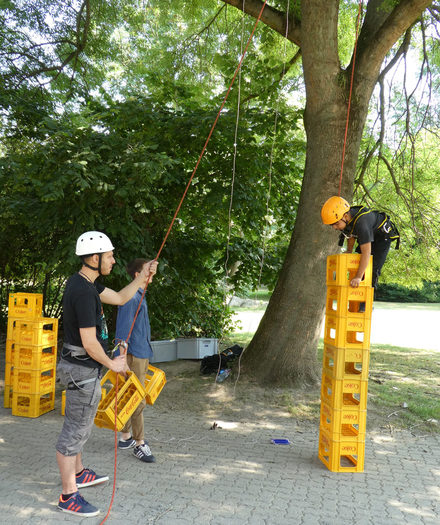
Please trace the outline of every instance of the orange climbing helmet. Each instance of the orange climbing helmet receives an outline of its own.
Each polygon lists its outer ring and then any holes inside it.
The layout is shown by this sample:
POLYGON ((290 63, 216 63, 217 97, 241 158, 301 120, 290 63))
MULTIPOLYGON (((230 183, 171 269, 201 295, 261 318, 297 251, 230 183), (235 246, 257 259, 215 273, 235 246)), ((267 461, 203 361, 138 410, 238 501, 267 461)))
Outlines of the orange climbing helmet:
POLYGON ((329 225, 333 224, 338 221, 350 210, 350 206, 348 202, 343 198, 338 196, 332 196, 326 201, 322 207, 321 212, 321 216, 323 224, 329 225))

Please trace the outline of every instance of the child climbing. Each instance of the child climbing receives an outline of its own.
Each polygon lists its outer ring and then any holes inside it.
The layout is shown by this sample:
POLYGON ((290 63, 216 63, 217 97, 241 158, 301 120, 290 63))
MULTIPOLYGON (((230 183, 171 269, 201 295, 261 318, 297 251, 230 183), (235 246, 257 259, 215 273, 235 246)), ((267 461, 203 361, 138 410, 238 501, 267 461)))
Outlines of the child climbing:
POLYGON ((344 198, 337 196, 333 196, 326 201, 321 210, 322 223, 328 225, 341 232, 339 246, 343 245, 345 239, 347 239, 347 252, 351 253, 357 240, 356 252, 361 254, 360 262, 356 275, 350 282, 351 287, 358 287, 362 279, 369 262, 370 256, 373 255, 372 285, 375 289, 392 242, 397 240, 396 249, 398 249, 400 238, 398 230, 388 215, 383 212, 371 210, 364 206, 351 206, 344 198))

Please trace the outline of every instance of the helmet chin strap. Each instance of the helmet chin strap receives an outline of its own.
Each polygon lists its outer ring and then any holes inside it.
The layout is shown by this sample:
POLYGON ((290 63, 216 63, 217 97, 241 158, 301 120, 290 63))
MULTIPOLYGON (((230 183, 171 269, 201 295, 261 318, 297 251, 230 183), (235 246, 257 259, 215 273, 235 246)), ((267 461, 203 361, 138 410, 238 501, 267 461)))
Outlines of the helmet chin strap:
POLYGON ((98 255, 99 259, 98 267, 94 267, 89 264, 85 261, 84 260, 82 261, 84 265, 85 266, 93 270, 94 271, 98 271, 99 275, 102 275, 101 270, 102 257, 102 253, 100 253, 96 255, 98 255))
POLYGON ((347 225, 351 221, 351 217, 349 221, 345 220, 345 218, 344 218, 346 214, 344 214, 342 218, 340 220, 344 222, 347 227, 347 225))

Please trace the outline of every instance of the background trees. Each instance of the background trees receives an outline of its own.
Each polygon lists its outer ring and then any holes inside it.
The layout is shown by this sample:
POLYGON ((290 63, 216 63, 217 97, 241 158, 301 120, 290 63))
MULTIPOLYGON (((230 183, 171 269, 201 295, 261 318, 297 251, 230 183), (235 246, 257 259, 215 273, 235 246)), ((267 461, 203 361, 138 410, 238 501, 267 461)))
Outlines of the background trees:
MULTIPOLYGON (((11 287, 45 289, 47 313, 57 312, 63 279, 75 269, 74 239, 86 229, 103 229, 113 238, 120 263, 142 253, 155 255, 204 142, 261 4, 260 0, 233 1, 195 0, 134 2, 130 0, 110 0, 106 2, 33 0, 9 2, 1 12, 0 46, 2 127, 0 264, 3 305, 11 287)), ((155 337, 188 334, 220 335, 228 328, 228 313, 223 301, 228 293, 262 284, 276 286, 267 315, 246 354, 248 368, 263 381, 314 380, 316 347, 323 307, 325 255, 336 249, 336 236, 320 225, 319 208, 329 195, 337 193, 358 2, 317 1, 304 3, 281 0, 269 2, 242 69, 161 258, 160 278, 149 291, 155 337)), ((436 85, 437 9, 434 2, 383 1, 371 0, 366 5, 355 68, 354 96, 343 182, 344 195, 390 211, 398 220, 405 242, 399 255, 385 268, 384 280, 415 284, 437 275, 438 207, 437 119, 435 90, 408 87, 414 73, 399 66, 413 49, 420 55, 423 75, 436 85)), ((108 283, 114 287, 126 279, 121 263, 108 283)))
MULTIPOLYGON (((119 264, 107 284, 118 287, 128 279, 122 266, 139 253, 155 256, 193 168, 194 159, 193 146, 201 147, 215 115, 211 109, 196 106, 180 111, 166 108, 148 98, 138 97, 118 103, 92 103, 72 120, 72 114, 46 120, 39 125, 40 140, 29 141, 14 137, 8 137, 9 153, 1 161, 1 182, 4 205, 0 211, 2 232, 0 249, 4 284, 14 282, 18 289, 39 288, 45 283, 48 313, 57 313, 59 288, 64 278, 77 268, 78 262, 73 253, 75 239, 83 231, 94 229, 107 231, 117 248, 116 253, 119 264)), ((223 304, 231 284, 226 284, 225 254, 228 241, 228 215, 230 203, 231 144, 235 124, 233 115, 226 115, 219 127, 162 255, 159 284, 149 290, 155 337, 206 334, 219 337, 227 327, 229 315, 223 304)), ((237 158, 237 169, 243 173, 233 190, 235 207, 229 238, 229 270, 237 260, 243 268, 230 279, 235 289, 246 288, 259 279, 261 240, 266 214, 265 187, 261 183, 260 166, 268 166, 271 144, 256 145, 264 131, 266 115, 254 112, 240 124, 240 154, 237 158)), ((292 227, 295 202, 285 203, 285 198, 295 187, 299 188, 300 172, 291 161, 289 173, 275 181, 272 188, 272 199, 281 203, 273 217, 277 224, 271 231, 271 240, 266 247, 266 268, 262 282, 270 281, 279 264, 285 232, 292 227)), ((290 136, 290 124, 280 121, 278 131, 283 138, 276 146, 283 159, 294 146, 290 136)), ((285 166, 276 161, 271 168, 276 172, 285 166)))

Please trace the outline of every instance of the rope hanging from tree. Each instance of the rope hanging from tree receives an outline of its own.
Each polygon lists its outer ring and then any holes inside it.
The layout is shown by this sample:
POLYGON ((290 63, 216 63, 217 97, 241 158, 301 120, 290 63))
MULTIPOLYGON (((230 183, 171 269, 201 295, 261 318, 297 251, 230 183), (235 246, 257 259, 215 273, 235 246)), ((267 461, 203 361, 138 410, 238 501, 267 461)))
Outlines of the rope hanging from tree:
MULTIPOLYGON (((234 189, 235 182, 236 168, 238 129, 240 115, 241 95, 241 67, 238 74, 238 82, 237 105, 235 127, 234 135, 233 154, 232 174, 229 206, 228 211, 228 227, 225 262, 224 264, 225 272, 225 299, 227 294, 227 289, 228 267, 230 242, 232 227, 232 213, 234 189)), ((240 50, 240 55, 244 54, 243 53, 244 27, 245 12, 244 14, 245 0, 243 0, 242 9, 241 27, 240 50)))
MULTIPOLYGON (((258 287, 260 287, 264 262, 266 246, 266 239, 268 235, 269 225, 269 206, 271 193, 272 179, 272 171, 275 145, 276 141, 277 129, 281 91, 280 91, 277 100, 275 112, 273 137, 270 155, 268 177, 268 188, 266 202, 265 227, 263 231, 262 240, 262 253, 260 262, 260 266, 258 283, 258 287)), ((286 10, 286 26, 283 51, 283 63, 282 78, 284 78, 286 71, 287 39, 289 27, 289 22, 290 0, 288 0, 286 10)), ((238 365, 237 376, 234 383, 234 396, 235 394, 236 388, 241 372, 241 360, 246 349, 245 347, 238 360, 238 365)))
MULTIPOLYGON (((273 137, 270 155, 268 178, 268 187, 266 203, 265 227, 263 231, 262 242, 262 251, 258 283, 259 288, 261 285, 261 281, 264 264, 266 245, 269 227, 269 206, 271 194, 272 180, 272 169, 273 165, 274 151, 276 140, 278 120, 281 91, 280 89, 275 110, 274 127, 273 137)), ((290 0, 288 0, 286 10, 286 27, 284 36, 283 57, 283 62, 282 79, 284 78, 286 71, 287 40, 289 28, 289 20, 290 0)))
MULTIPOLYGON (((243 61, 265 8, 267 0, 264 0, 263 4, 257 18, 247 42, 239 62, 236 68, 228 89, 221 104, 218 112, 192 173, 186 186, 180 201, 177 207, 165 236, 154 260, 157 261, 164 247, 182 205, 200 163, 207 147, 230 92, 237 76, 241 68, 243 61)), ((115 407, 115 452, 114 471, 113 488, 112 495, 108 510, 106 515, 100 524, 101 525, 106 521, 110 513, 114 500, 116 485, 117 441, 116 419, 117 411, 118 379, 118 374, 116 378, 115 391, 116 400, 115 407)), ((142 293, 132 324, 125 342, 126 345, 130 338, 143 300, 149 283, 147 282, 142 293)))
MULTIPOLYGON (((232 213, 234 192, 236 171, 237 148, 238 144, 238 129, 240 116, 241 96, 241 75, 242 71, 240 67, 238 76, 237 104, 234 136, 233 151, 232 174, 230 196, 228 212, 228 228, 225 260, 224 265, 225 273, 224 300, 226 304, 228 292, 228 278, 229 274, 228 267, 230 243, 232 228, 232 213)), ((243 0, 242 7, 241 29, 240 48, 240 55, 243 54, 244 27, 245 13, 245 0, 243 0)), ((218 368, 214 381, 215 383, 219 376, 221 369, 221 358, 219 358, 218 368)))
POLYGON ((356 33, 353 54, 349 94, 347 112, 345 131, 344 138, 342 154, 341 168, 339 182, 338 196, 341 196, 342 183, 345 155, 348 132, 349 121, 353 86, 355 66, 357 46, 359 33, 360 22, 361 16, 363 9, 363 0, 360 0, 359 3, 357 19, 356 26, 356 33))

